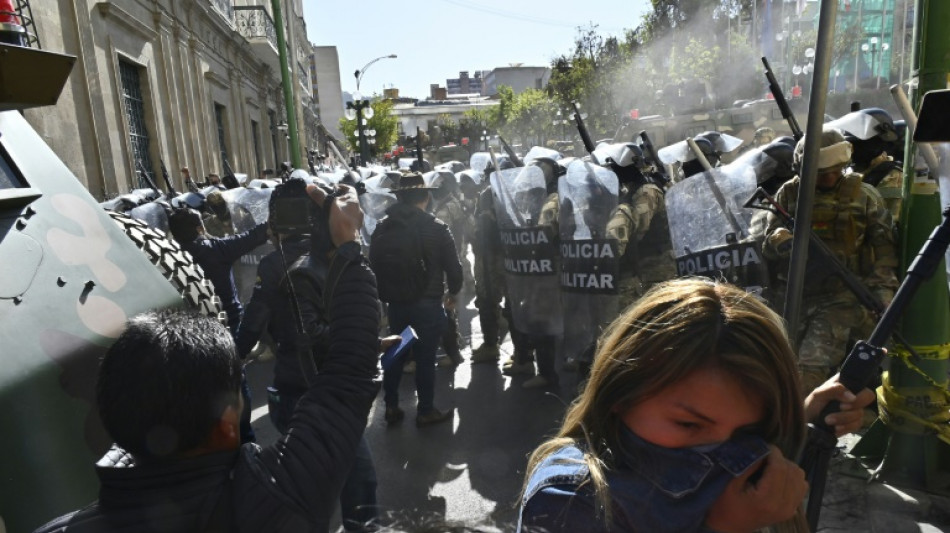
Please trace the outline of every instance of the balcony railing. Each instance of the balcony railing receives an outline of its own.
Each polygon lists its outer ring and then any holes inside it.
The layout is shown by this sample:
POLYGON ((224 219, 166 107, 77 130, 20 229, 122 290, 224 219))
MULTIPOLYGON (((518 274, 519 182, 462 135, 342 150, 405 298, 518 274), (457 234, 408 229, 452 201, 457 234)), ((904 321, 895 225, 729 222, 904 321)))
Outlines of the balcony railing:
POLYGON ((233 21, 234 15, 234 9, 231 3, 231 0, 211 0, 212 5, 224 18, 230 22, 233 21))
POLYGON ((278 45, 277 42, 276 29, 273 20, 263 6, 236 6, 233 8, 234 14, 234 18, 238 31, 245 39, 266 38, 276 51, 278 45))

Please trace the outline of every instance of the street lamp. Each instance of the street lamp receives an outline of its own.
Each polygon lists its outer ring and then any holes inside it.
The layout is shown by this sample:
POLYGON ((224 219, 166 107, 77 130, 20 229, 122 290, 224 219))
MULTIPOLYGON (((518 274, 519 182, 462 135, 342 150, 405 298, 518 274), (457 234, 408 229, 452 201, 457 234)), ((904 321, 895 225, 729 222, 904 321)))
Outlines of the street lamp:
POLYGON ((483 145, 483 151, 488 151, 488 145, 490 137, 488 134, 487 130, 483 130, 480 139, 482 141, 483 145))
POLYGON ((369 158, 369 150, 364 129, 365 124, 364 119, 368 120, 374 117, 374 112, 371 106, 371 101, 367 99, 363 99, 362 95, 358 91, 354 93, 354 101, 347 102, 345 116, 348 120, 356 120, 361 163, 365 163, 369 158))
POLYGON ((889 43, 881 43, 881 47, 878 47, 879 41, 878 37, 875 36, 870 38, 868 42, 861 45, 861 50, 866 53, 870 51, 871 55, 870 68, 871 75, 876 78, 876 87, 880 89, 880 81, 881 77, 880 72, 883 66, 884 52, 888 50, 890 46, 889 43), (879 49, 881 53, 880 64, 877 64, 876 58, 879 49))
POLYGON ((354 71, 354 76, 356 79, 356 85, 357 91, 359 91, 360 85, 361 80, 367 69, 373 64, 383 59, 392 58, 397 58, 397 54, 391 54, 378 57, 372 60, 365 65, 361 69, 354 71))
POLYGON ((561 140, 567 140, 563 138, 566 137, 566 127, 571 121, 564 115, 569 113, 563 113, 559 108, 556 112, 556 117, 552 124, 558 128, 558 133, 560 134, 561 140))

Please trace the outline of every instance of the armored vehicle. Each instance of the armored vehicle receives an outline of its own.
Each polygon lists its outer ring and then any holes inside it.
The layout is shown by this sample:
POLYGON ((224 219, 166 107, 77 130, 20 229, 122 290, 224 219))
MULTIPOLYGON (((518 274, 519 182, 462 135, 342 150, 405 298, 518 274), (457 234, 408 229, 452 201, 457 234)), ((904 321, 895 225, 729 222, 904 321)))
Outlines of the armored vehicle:
MULTIPOLYGON (((0 445, 3 464, 0 486, 0 531, 31 531, 53 517, 96 500, 98 483, 92 466, 111 445, 96 413, 94 397, 98 361, 123 328, 127 318, 145 310, 185 305, 179 290, 173 287, 19 113, 22 109, 55 103, 76 58, 14 45, 0 44, 0 340, 0 426, 6 431, 0 445)), ((183 257, 161 237, 132 222, 132 229, 148 252, 182 276, 183 257)))

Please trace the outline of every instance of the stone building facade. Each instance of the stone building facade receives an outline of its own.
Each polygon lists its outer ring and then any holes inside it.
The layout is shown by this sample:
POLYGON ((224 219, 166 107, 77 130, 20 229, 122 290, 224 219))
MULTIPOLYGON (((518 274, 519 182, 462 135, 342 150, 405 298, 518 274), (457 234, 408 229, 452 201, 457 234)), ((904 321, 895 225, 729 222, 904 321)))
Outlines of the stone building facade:
MULTIPOLYGON (((163 187, 160 162, 164 163, 177 190, 187 190, 179 169, 187 165, 198 182, 209 173, 224 174, 226 159, 235 172, 254 178, 263 170, 289 158, 275 29, 269 0, 62 0, 33 3, 33 15, 45 50, 76 55, 78 59, 57 106, 26 111, 25 116, 96 198, 105 199, 143 185, 135 170, 142 167, 163 187)), ((289 54, 302 149, 309 144, 303 124, 304 111, 310 104, 310 73, 297 58, 310 55, 301 0, 282 0, 282 11, 290 29, 286 32, 289 51, 298 44, 306 48, 289 54)))

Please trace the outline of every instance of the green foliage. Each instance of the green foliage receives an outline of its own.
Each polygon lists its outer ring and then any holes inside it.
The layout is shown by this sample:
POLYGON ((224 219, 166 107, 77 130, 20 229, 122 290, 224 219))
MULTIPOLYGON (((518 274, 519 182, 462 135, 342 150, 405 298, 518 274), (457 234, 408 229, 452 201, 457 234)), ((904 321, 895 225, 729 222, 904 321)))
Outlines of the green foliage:
MULTIPOLYGON (((364 130, 371 129, 376 131, 376 144, 368 146, 371 158, 375 158, 384 153, 389 151, 396 142, 398 137, 398 118, 392 113, 393 101, 374 97, 370 104, 374 112, 373 118, 365 121, 364 130)), ((344 117, 340 119, 340 129, 347 142, 349 149, 354 153, 359 154, 359 144, 356 120, 348 120, 344 117)))

